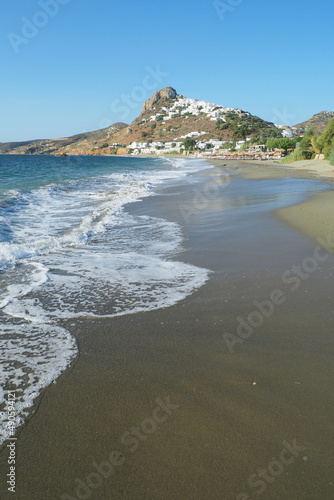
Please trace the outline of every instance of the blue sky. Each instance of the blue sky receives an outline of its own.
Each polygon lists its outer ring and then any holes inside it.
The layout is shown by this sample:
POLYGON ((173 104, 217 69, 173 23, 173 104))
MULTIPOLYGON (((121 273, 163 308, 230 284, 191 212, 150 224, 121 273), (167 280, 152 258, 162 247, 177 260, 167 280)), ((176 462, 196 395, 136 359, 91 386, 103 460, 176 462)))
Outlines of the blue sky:
POLYGON ((334 32, 333 28, 334 6, 333 1, 289 0, 274 1, 254 0, 151 0, 115 2, 111 0, 3 0, 0 10, 1 60, 0 99, 0 142, 41 138, 55 138, 98 129, 118 121, 129 123, 140 113, 143 103, 156 90, 171 84, 180 94, 228 106, 242 108, 267 120, 288 125, 297 123, 322 110, 334 111, 333 83, 334 77, 333 52, 334 32))

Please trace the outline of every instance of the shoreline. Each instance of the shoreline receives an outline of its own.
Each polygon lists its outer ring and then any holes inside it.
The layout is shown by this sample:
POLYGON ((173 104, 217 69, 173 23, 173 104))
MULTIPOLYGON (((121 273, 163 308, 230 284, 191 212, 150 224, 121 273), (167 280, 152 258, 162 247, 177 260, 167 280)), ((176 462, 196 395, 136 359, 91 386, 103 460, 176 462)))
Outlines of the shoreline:
POLYGON ((334 166, 330 165, 329 161, 325 160, 305 160, 283 165, 272 160, 267 160, 263 161, 255 160, 250 162, 246 160, 235 160, 209 159, 208 162, 218 167, 225 166, 237 168, 245 175, 249 178, 264 178, 272 179, 278 177, 282 178, 291 173, 297 177, 311 178, 326 179, 326 181, 334 180, 334 166))
MULTIPOLYGON (((252 166, 268 168, 275 168, 279 167, 285 173, 290 170, 298 172, 302 175, 328 179, 334 178, 334 166, 330 164, 328 160, 302 160, 287 164, 281 165, 279 161, 270 159, 263 160, 255 159, 232 159, 228 158, 224 159, 215 157, 200 157, 196 155, 189 155, 189 156, 174 154, 162 155, 164 154, 156 154, 144 155, 146 154, 131 155, 127 154, 123 155, 111 155, 107 154, 103 155, 71 155, 67 154, 66 158, 78 157, 82 156, 89 157, 104 157, 137 158, 171 158, 200 160, 204 160, 213 165, 218 166, 247 167, 252 166)), ((11 153, 7 156, 14 156, 11 153)), ((6 155, 3 152, 0 155, 6 155)), ((49 156, 47 155, 40 155, 43 156, 49 156)), ((52 156, 58 156, 56 155, 49 155, 52 156)), ((15 156, 21 156, 20 154, 15 156)))
MULTIPOLYGON (((332 359, 333 343, 330 325, 319 327, 331 315, 331 282, 325 278, 333 263, 330 257, 295 294, 282 281, 282 273, 314 252, 314 241, 302 236, 271 213, 254 213, 241 225, 234 227, 223 216, 230 187, 222 182, 205 203, 197 205, 195 198, 222 174, 220 167, 196 174, 199 184, 182 184, 161 190, 156 195, 126 207, 130 212, 160 216, 181 224, 185 237, 185 247, 178 259, 214 270, 212 278, 206 285, 172 307, 122 317, 69 321, 65 326, 78 340, 80 354, 69 369, 41 395, 36 412, 18 434, 17 493, 21 499, 49 498, 79 498, 90 490, 92 498, 156 499, 167 500, 174 499, 235 498, 244 491, 249 495, 256 493, 247 483, 249 476, 269 464, 283 449, 283 441, 292 444, 295 439, 303 451, 286 470, 288 475, 265 484, 271 499, 304 498, 321 493, 323 499, 331 496, 331 448, 328 438, 331 427, 332 359), (225 331, 235 335, 238 316, 245 318, 254 308, 254 300, 262 302, 277 288, 282 288, 288 300, 277 308, 273 316, 241 341, 232 356, 224 340, 225 331), (180 201, 196 211, 189 221, 180 215, 180 201)), ((269 172, 252 173, 253 166, 236 166, 236 172, 245 176, 244 184, 249 188, 269 172)), ((324 192, 314 198, 312 210, 325 221, 332 211, 320 211, 324 192)), ((0 460, 2 470, 0 490, 7 499, 3 484, 6 454, 2 449, 0 460)), ((308 225, 309 213, 304 209, 299 217, 308 225)))

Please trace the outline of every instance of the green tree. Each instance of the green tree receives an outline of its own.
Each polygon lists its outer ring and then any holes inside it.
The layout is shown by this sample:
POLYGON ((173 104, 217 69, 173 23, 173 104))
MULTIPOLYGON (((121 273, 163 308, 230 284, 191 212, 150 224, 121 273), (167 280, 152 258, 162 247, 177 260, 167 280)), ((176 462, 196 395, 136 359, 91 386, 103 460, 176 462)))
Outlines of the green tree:
POLYGON ((312 145, 312 140, 316 135, 314 128, 310 127, 306 132, 299 145, 299 150, 301 154, 304 159, 311 159, 313 154, 315 153, 314 149, 312 145))
POLYGON ((191 150, 193 150, 196 144, 196 141, 193 139, 189 137, 187 137, 183 142, 184 149, 188 151, 191 150))
POLYGON ((296 143, 301 139, 299 138, 285 138, 282 137, 278 138, 267 140, 266 145, 267 149, 283 149, 287 152, 288 149, 294 149, 296 145, 296 143))
POLYGON ((320 144, 322 148, 322 152, 325 154, 326 158, 329 158, 332 149, 334 145, 334 118, 329 121, 325 130, 321 135, 318 140, 318 144, 320 144))

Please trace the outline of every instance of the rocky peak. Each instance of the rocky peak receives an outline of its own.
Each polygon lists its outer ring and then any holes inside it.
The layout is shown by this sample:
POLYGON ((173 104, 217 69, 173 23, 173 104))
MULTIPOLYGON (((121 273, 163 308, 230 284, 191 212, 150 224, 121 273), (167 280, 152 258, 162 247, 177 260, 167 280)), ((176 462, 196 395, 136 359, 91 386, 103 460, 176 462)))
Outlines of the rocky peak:
POLYGON ((154 93, 151 98, 146 101, 143 106, 142 113, 143 113, 151 109, 152 107, 157 101, 162 100, 174 99, 177 97, 177 93, 175 89, 169 86, 167 87, 166 87, 161 90, 154 93))

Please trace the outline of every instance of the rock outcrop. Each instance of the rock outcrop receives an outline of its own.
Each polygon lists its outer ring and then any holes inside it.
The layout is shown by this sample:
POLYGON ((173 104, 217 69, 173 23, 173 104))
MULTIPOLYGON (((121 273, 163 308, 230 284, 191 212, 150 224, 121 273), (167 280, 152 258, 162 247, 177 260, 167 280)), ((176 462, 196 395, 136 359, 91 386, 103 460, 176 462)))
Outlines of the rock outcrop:
POLYGON ((161 90, 154 93, 151 98, 146 101, 143 106, 142 113, 143 113, 151 109, 152 107, 157 101, 162 100, 174 99, 178 96, 176 90, 171 87, 166 87, 161 90))

